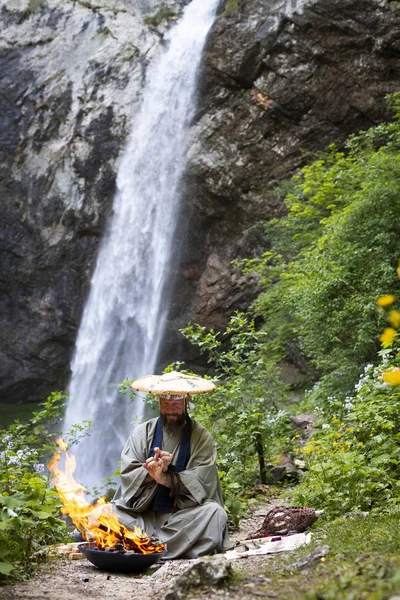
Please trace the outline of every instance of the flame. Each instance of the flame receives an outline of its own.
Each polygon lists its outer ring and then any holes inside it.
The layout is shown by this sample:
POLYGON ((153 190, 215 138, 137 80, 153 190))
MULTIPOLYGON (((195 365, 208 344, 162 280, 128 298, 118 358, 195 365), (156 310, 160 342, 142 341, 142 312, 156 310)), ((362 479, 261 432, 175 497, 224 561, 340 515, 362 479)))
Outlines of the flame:
POLYGON ((127 551, 135 551, 145 554, 160 552, 164 549, 164 544, 158 540, 147 536, 146 532, 142 532, 140 528, 135 526, 133 532, 120 523, 117 516, 113 511, 111 503, 107 503, 106 498, 100 498, 93 504, 89 504, 85 497, 87 490, 80 484, 75 481, 73 477, 76 467, 76 461, 75 456, 67 452, 67 444, 60 438, 55 441, 61 450, 56 451, 47 468, 54 474, 52 481, 56 488, 63 504, 62 513, 69 516, 84 538, 95 542, 96 546, 101 549, 111 548, 118 545, 127 551), (65 470, 60 470, 61 451, 65 453, 65 470))

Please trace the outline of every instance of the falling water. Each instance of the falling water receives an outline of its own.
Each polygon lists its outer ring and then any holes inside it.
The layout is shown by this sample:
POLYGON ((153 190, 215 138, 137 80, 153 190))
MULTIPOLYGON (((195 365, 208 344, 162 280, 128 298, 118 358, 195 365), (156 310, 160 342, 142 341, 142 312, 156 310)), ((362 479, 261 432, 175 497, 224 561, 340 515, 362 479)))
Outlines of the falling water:
POLYGON ((78 450, 79 477, 86 486, 97 485, 116 468, 121 449, 129 433, 133 417, 131 400, 117 392, 117 384, 128 378, 135 378, 154 371, 168 311, 168 303, 165 292, 168 288, 169 268, 179 203, 179 184, 185 165, 187 131, 194 111, 197 76, 205 39, 214 19, 219 0, 192 0, 180 20, 169 32, 166 50, 149 68, 140 108, 133 120, 131 134, 118 171, 112 219, 102 241, 76 344, 70 387, 70 399, 64 423, 64 431, 68 431, 72 424, 88 419, 92 420, 92 435, 80 443, 78 450))

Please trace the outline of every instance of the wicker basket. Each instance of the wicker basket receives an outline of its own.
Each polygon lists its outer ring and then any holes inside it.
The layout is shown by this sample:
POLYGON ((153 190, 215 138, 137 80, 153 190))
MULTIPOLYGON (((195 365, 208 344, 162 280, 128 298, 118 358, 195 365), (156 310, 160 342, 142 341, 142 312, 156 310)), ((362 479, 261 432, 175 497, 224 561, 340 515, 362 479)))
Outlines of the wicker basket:
POLYGON ((316 512, 313 508, 303 507, 289 507, 279 506, 271 509, 267 514, 260 529, 247 537, 247 539, 253 539, 263 537, 267 535, 287 535, 290 533, 299 533, 303 532, 314 523, 317 518, 316 512))

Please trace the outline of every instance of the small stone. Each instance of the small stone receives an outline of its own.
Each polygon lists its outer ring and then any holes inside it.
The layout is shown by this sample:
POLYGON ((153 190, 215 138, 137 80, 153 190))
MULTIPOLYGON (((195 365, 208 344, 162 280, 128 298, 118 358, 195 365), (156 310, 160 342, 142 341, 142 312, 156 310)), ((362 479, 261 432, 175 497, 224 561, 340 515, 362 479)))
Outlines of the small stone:
POLYGON ((304 569, 309 568, 315 564, 321 561, 325 561, 325 556, 330 552, 330 547, 326 545, 321 546, 316 546, 310 553, 303 557, 298 560, 287 569, 291 571, 297 569, 304 569))
POLYGON ((205 586, 217 586, 230 577, 232 570, 231 562, 222 556, 216 556, 212 557, 206 557, 194 560, 170 586, 167 590, 163 600, 180 600, 186 597, 189 590, 194 587, 205 586))

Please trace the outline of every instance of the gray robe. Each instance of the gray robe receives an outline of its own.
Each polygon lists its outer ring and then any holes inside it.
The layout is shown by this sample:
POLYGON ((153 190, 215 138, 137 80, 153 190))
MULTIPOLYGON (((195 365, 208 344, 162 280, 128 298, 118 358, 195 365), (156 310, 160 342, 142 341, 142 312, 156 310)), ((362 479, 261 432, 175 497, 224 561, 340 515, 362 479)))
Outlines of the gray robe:
MULTIPOLYGON (((122 452, 121 459, 121 484, 113 499, 113 507, 121 522, 130 529, 137 525, 150 536, 154 535, 167 544, 167 553, 164 558, 171 559, 180 557, 194 558, 227 548, 228 542, 226 527, 227 518, 223 505, 222 495, 216 467, 216 452, 214 440, 204 427, 192 420, 190 458, 186 469, 178 474, 186 489, 176 500, 177 512, 167 513, 153 511, 150 507, 158 485, 148 474, 142 465, 149 456, 157 422, 156 417, 136 427, 130 436, 122 452)), ((164 429, 163 434, 162 450, 168 451, 174 455, 172 465, 176 463, 180 442, 180 436, 169 436, 164 429)))

